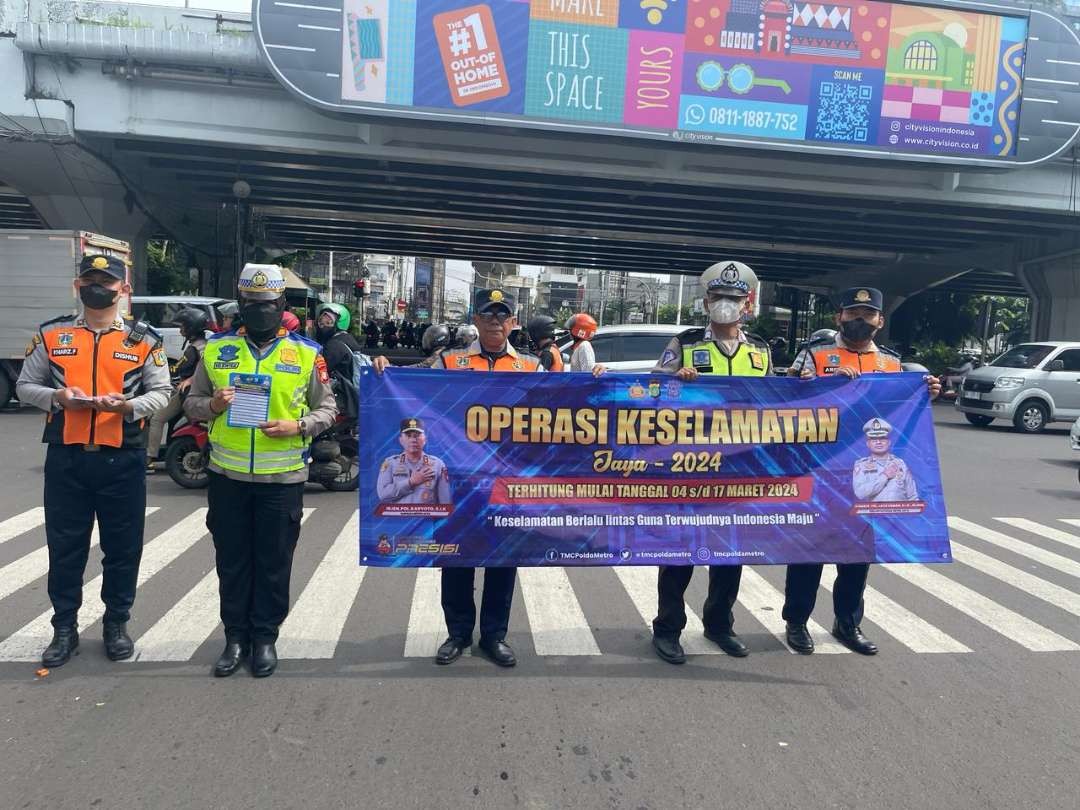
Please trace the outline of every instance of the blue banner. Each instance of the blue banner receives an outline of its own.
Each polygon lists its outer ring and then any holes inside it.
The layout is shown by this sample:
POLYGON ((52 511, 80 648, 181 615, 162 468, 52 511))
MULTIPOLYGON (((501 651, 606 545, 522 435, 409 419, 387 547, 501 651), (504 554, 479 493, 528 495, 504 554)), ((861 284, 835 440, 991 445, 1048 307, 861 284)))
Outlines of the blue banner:
POLYGON ((740 564, 835 562, 949 562, 951 558, 932 418, 926 387, 921 374, 866 375, 854 380, 832 377, 814 380, 705 376, 690 384, 664 375, 483 373, 393 368, 380 375, 365 367, 360 381, 360 563, 388 567, 429 566, 740 564))

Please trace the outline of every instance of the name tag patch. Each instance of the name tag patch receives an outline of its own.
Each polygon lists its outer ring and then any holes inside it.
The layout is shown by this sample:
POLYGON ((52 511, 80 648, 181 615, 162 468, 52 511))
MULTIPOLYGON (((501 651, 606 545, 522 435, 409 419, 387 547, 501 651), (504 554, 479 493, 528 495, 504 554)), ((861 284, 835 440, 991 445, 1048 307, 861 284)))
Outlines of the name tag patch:
POLYGON ((275 370, 281 372, 286 373, 297 374, 301 373, 301 366, 282 363, 275 364, 275 370))
POLYGON ((221 361, 217 361, 212 365, 216 369, 234 369, 238 368, 240 364, 238 360, 230 362, 221 361))
POLYGON ((65 356, 74 356, 78 354, 78 349, 71 347, 64 348, 53 348, 50 353, 51 355, 56 357, 65 356))
POLYGON ((116 359, 136 363, 140 360, 139 356, 135 354, 117 351, 113 353, 113 358, 116 359))

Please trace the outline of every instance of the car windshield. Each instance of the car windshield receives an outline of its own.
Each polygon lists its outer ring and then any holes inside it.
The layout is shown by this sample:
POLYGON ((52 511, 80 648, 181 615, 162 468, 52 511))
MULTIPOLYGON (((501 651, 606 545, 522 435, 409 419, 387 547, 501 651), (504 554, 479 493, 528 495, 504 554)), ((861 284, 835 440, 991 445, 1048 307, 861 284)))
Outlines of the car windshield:
POLYGON ((1010 350, 993 361, 991 365, 995 367, 1034 369, 1055 347, 1041 344, 1023 344, 1010 350))

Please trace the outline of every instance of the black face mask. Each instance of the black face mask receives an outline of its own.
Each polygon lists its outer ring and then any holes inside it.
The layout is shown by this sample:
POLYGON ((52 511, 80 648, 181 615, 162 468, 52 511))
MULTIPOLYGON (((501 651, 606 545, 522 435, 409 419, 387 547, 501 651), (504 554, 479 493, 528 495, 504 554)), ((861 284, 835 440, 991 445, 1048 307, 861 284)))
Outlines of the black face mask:
POLYGON ((257 342, 267 341, 276 335, 278 330, 281 326, 281 313, 276 302, 260 302, 245 305, 241 309, 241 314, 246 332, 257 342))
POLYGON ((844 338, 854 343, 861 343, 870 339, 876 331, 876 327, 865 320, 861 318, 848 321, 842 321, 840 325, 841 332, 844 338))
POLYGON ((94 310, 102 310, 107 309, 115 303, 118 295, 118 291, 112 290, 98 283, 94 283, 89 285, 79 287, 79 297, 85 307, 94 310))
POLYGON ((316 337, 319 342, 324 342, 334 336, 337 332, 337 328, 333 326, 329 327, 320 326, 316 328, 316 337))

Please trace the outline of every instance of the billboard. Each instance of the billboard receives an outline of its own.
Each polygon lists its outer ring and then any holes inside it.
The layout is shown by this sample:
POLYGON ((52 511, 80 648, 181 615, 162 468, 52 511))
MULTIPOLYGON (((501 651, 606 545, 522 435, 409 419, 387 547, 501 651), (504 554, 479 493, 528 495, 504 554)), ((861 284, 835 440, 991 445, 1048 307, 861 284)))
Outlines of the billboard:
POLYGON ((282 82, 309 101, 333 110, 665 139, 677 142, 709 143, 980 164, 1033 163, 1062 150, 1080 128, 1071 110, 1080 104, 1080 77, 1061 77, 1080 63, 1080 40, 1063 22, 1043 12, 964 3, 940 6, 860 1, 826 3, 807 0, 486 0, 324 0, 311 4, 256 0, 256 30, 263 53, 282 82), (1039 97, 1025 96, 1025 77, 1039 97))

